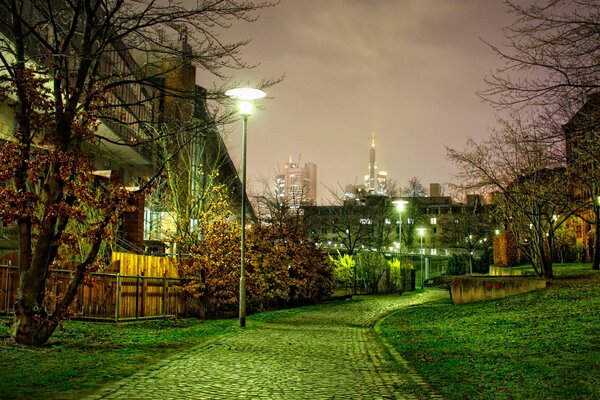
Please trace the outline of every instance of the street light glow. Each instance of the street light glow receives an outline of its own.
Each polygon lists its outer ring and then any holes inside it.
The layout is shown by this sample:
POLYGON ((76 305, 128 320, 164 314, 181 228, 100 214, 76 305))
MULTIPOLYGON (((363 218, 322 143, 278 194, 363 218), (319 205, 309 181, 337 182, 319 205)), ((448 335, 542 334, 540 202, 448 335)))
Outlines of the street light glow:
POLYGON ((396 207, 399 212, 400 212, 404 211, 404 207, 407 203, 408 205, 408 201, 404 200, 394 200, 393 203, 396 207))
POLYGON ((241 116, 249 116, 252 114, 253 110, 253 106, 251 102, 246 100, 238 102, 238 110, 241 116))
POLYGON ((243 88, 237 88, 231 89, 225 92, 225 95, 233 99, 240 100, 255 100, 263 98, 266 96, 266 92, 259 89, 253 88, 245 87, 243 88))

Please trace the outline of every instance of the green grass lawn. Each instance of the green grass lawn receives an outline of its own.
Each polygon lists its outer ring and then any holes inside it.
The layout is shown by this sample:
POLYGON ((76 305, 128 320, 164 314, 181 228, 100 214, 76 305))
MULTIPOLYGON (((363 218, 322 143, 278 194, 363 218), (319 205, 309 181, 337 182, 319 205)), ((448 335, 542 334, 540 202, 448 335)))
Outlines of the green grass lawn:
POLYGON ((395 314, 384 321, 381 328, 384 335, 418 372, 446 399, 600 399, 600 272, 590 270, 589 265, 555 266, 556 278, 548 289, 507 298, 454 306, 447 301, 416 306, 395 314))
MULTIPOLYGON (((10 318, 0 318, 0 399, 77 399, 92 393, 104 384, 121 379, 157 362, 172 354, 214 339, 222 335, 239 333, 238 319, 220 320, 201 320, 195 319, 157 320, 115 324, 74 321, 65 321, 64 330, 57 330, 46 346, 36 347, 17 345, 10 336, 10 318)), ((249 316, 247 329, 284 317, 294 315, 310 307, 322 307, 327 305, 314 305, 284 310, 265 312, 249 316)))
POLYGON ((142 367, 156 363, 170 354, 200 344, 217 336, 237 332, 237 320, 200 321, 196 319, 147 321, 122 324, 66 321, 64 331, 57 331, 45 347, 34 347, 15 345, 9 334, 8 319, 2 319, 4 323, 0 330, 0 399, 75 399, 93 391, 104 384, 131 375, 142 367))
MULTIPOLYGON (((556 267, 558 277, 549 289, 503 299, 457 306, 442 302, 413 307, 390 317, 383 323, 382 330, 406 359, 447 399, 598 399, 600 395, 600 274, 589 270, 589 266, 556 267)), ((0 326, 0 399, 75 399, 93 392, 104 384, 123 378, 172 354, 219 337, 240 332, 237 319, 202 321, 197 319, 148 321, 122 324, 66 321, 64 331, 57 331, 45 347, 16 346, 10 337, 7 317, 0 326)), ((263 323, 302 312, 306 307, 251 315, 248 319, 248 329, 263 323)), ((329 307, 330 303, 309 307, 329 307)))

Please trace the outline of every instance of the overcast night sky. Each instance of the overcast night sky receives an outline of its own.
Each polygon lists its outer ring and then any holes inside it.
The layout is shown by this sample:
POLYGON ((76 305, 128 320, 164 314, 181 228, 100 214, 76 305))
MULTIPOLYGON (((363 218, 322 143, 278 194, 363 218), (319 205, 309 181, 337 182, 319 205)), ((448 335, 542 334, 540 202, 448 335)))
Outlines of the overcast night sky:
MULTIPOLYGON (((259 20, 251 24, 237 23, 225 37, 253 40, 241 53, 248 63, 261 63, 256 69, 234 72, 234 78, 254 84, 264 77, 285 76, 285 80, 268 91, 272 98, 263 101, 263 109, 248 121, 248 178, 255 191, 262 176, 271 179, 289 158, 317 164, 320 202, 328 198, 328 188, 337 189, 351 183, 362 183, 367 170, 371 133, 375 131, 378 169, 388 171, 388 177, 403 185, 414 175, 427 187, 432 181, 446 184, 453 181, 454 166, 445 159, 445 146, 462 148, 468 137, 485 137, 496 120, 496 112, 476 96, 475 91, 485 88, 483 78, 501 62, 480 38, 496 44, 503 42, 501 29, 511 21, 501 0, 283 0, 279 6, 263 11, 259 20)), ((226 140, 232 157, 239 166, 241 143, 241 125, 226 140)), ((207 79, 199 74, 199 84, 207 79)))

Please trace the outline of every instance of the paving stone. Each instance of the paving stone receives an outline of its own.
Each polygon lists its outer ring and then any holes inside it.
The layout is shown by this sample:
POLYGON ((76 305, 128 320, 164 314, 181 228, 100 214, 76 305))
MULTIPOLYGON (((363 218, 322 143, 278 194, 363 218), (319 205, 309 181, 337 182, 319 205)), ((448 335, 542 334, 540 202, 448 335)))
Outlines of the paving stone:
POLYGON ((420 294, 409 296, 358 297, 358 301, 350 301, 313 309, 263 325, 250 327, 236 335, 225 336, 214 342, 193 348, 164 360, 125 379, 102 388, 86 399, 111 399, 138 398, 146 400, 175 398, 205 399, 442 399, 379 334, 379 324, 386 316, 405 307, 449 296, 446 292, 431 290, 420 294), (400 387, 410 387, 410 393, 402 393, 400 387))

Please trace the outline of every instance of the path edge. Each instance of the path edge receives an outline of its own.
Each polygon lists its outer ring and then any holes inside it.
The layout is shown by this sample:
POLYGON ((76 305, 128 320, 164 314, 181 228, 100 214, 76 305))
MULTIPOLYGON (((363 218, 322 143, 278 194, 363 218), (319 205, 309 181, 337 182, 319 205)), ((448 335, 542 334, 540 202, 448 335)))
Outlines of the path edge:
POLYGON ((376 322, 373 328, 379 341, 386 349, 396 362, 408 371, 407 373, 412 379, 430 399, 438 399, 442 400, 445 398, 441 395, 436 393, 427 381, 419 374, 412 367, 389 342, 383 334, 381 330, 381 324, 388 318, 404 310, 402 308, 401 310, 397 310, 384 316, 376 322))

